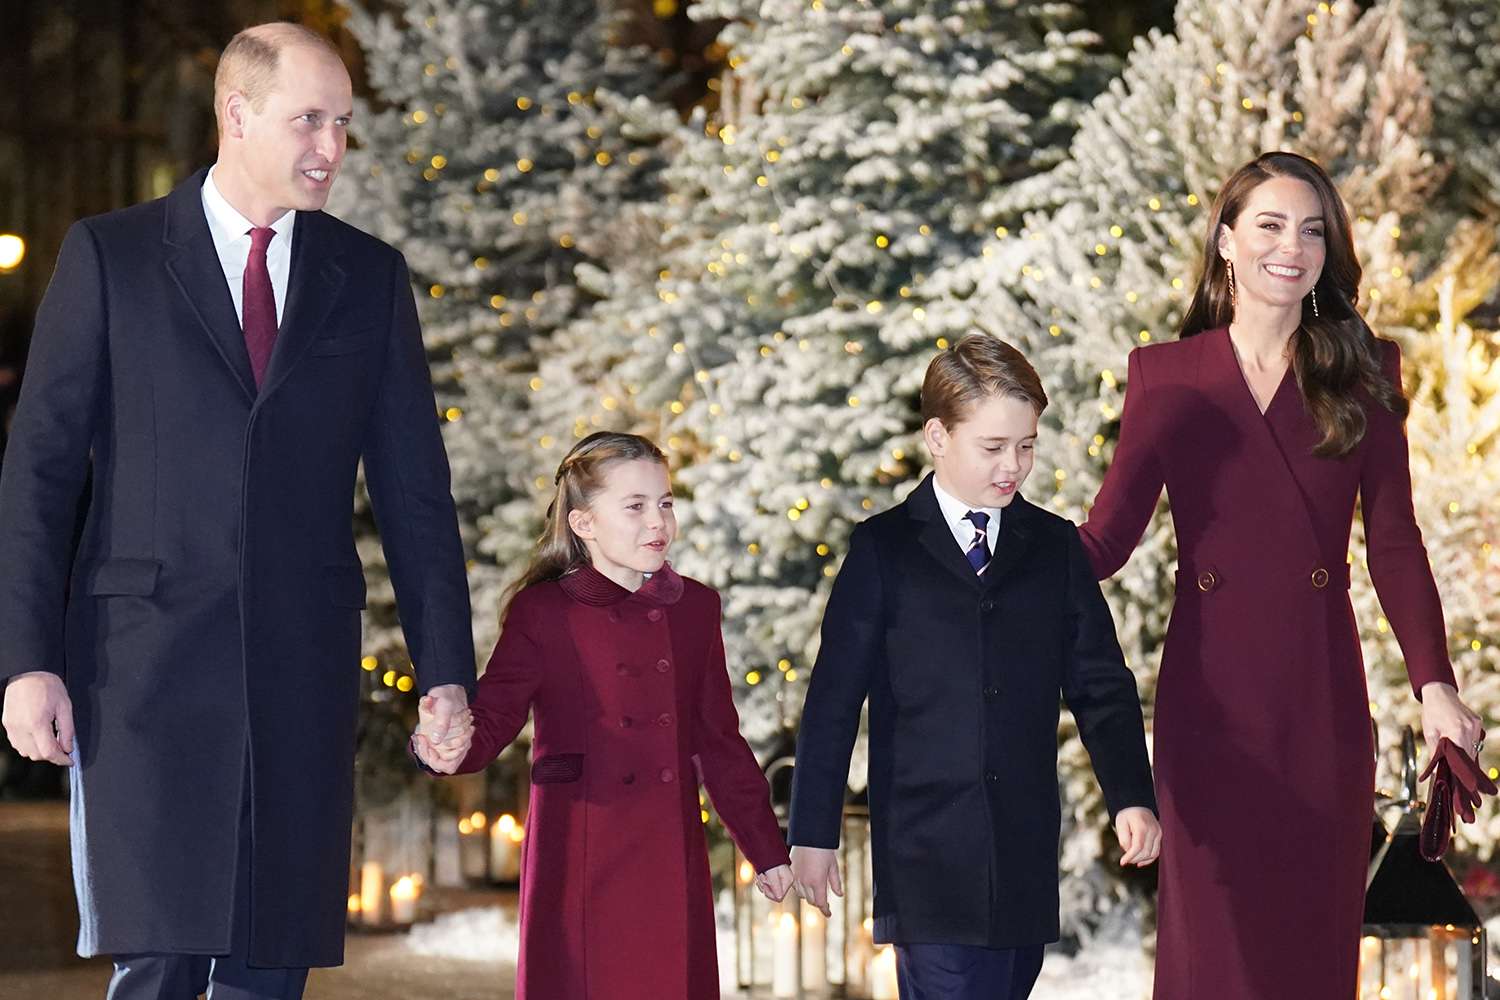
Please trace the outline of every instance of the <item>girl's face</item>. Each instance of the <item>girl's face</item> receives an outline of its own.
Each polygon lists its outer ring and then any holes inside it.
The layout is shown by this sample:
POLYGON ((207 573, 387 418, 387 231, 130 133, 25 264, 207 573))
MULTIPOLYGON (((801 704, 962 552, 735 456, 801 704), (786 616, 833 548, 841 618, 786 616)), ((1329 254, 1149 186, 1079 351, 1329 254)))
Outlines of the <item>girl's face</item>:
POLYGON ((577 536, 584 541, 594 568, 632 592, 639 588, 646 573, 653 573, 661 568, 677 532, 670 481, 665 465, 650 459, 636 459, 612 463, 603 470, 603 486, 588 507, 571 511, 568 516, 569 525, 577 536))
POLYGON ((1220 227, 1219 253, 1233 265, 1238 303, 1285 308, 1298 305, 1309 294, 1322 272, 1326 255, 1325 228, 1322 205, 1314 188, 1303 180, 1277 176, 1259 185, 1250 194, 1232 229, 1220 227))

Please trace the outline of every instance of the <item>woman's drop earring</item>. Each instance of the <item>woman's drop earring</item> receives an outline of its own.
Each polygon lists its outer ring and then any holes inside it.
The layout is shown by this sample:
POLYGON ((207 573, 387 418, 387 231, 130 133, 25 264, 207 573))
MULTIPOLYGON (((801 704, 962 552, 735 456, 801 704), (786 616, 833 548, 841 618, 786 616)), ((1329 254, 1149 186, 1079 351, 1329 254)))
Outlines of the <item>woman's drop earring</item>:
POLYGON ((1312 308, 1315 318, 1320 317, 1317 295, 1316 294, 1316 287, 1314 286, 1311 291, 1311 302, 1312 308))
POLYGON ((1237 307, 1237 297, 1234 270, 1232 262, 1226 258, 1225 262, 1227 270, 1229 291, 1231 299, 1232 308, 1237 307))

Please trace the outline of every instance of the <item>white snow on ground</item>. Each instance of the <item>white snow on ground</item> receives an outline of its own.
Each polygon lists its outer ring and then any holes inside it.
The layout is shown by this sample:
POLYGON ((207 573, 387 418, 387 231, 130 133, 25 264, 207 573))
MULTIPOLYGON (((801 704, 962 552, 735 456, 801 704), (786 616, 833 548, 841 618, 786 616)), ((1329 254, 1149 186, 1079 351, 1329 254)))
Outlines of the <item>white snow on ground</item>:
POLYGON ((418 924, 411 929, 404 942, 408 949, 420 955, 478 961, 514 963, 518 950, 518 927, 513 918, 499 906, 461 910, 440 915, 430 923, 418 924))
MULTIPOLYGON (((1075 956, 1048 954, 1040 979, 1032 995, 1035 1000, 1146 1000, 1150 990, 1150 965, 1136 940, 1101 941, 1075 956)), ((518 946, 518 929, 512 917, 499 907, 484 907, 443 914, 430 923, 415 925, 405 939, 405 947, 420 955, 454 959, 514 964, 518 946)), ((733 937, 721 929, 719 936, 720 982, 733 983, 733 937)))

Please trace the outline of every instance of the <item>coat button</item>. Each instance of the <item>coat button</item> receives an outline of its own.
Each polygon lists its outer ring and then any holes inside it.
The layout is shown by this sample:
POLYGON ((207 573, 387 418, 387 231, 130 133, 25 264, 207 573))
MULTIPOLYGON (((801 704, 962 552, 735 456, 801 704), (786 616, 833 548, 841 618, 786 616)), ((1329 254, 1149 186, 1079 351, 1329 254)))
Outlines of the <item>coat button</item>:
POLYGON ((1321 589, 1325 588, 1329 580, 1329 575, 1326 569, 1319 567, 1312 572, 1311 579, 1312 585, 1317 589, 1321 589))
POLYGON ((998 687, 992 685, 990 686, 986 686, 983 690, 983 694, 986 699, 992 700, 998 697, 999 691, 998 687))
POLYGON ((992 784, 998 783, 1000 779, 998 773, 991 771, 987 771, 985 774, 985 780, 992 784))
POLYGON ((659 659, 656 664, 655 667, 658 673, 667 673, 670 668, 670 662, 666 659, 659 659))
POLYGON ((986 599, 981 602, 980 607, 982 611, 987 612, 993 611, 995 607, 995 603, 993 599, 986 599))
POLYGON ((661 620, 663 616, 663 612, 659 609, 652 608, 647 614, 647 619, 653 623, 661 620))
POLYGON ((656 722, 659 727, 669 727, 672 723, 672 717, 670 713, 663 713, 657 717, 656 722))
POLYGON ((634 783, 636 779, 635 773, 628 772, 621 776, 622 783, 626 785, 630 785, 634 783))
POLYGON ((1198 575, 1197 582, 1198 588, 1203 592, 1207 593, 1213 589, 1217 584, 1217 578, 1213 572, 1206 571, 1198 575))
POLYGON ((671 783, 675 777, 675 772, 669 768, 663 768, 659 774, 659 778, 662 783, 671 783))
POLYGON ((628 716, 623 716, 619 719, 618 726, 623 729, 630 729, 633 725, 633 719, 628 716))

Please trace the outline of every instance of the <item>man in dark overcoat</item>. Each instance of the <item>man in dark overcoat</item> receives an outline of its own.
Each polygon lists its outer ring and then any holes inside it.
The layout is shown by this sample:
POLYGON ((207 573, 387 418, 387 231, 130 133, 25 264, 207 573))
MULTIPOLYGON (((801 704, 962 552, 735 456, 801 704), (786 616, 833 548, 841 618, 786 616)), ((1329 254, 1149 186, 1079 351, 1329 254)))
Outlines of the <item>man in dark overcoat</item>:
POLYGON ((399 252, 321 212, 343 157, 352 101, 350 78, 334 50, 310 31, 279 23, 245 30, 223 52, 215 85, 220 157, 163 199, 76 223, 67 236, 35 326, 31 358, 0 480, 0 662, 6 736, 23 755, 71 766, 71 829, 82 955, 114 956, 110 1000, 186 1000, 207 987, 216 1000, 301 997, 308 967, 342 962, 365 582, 353 540, 352 505, 362 459, 420 689, 437 698, 440 729, 463 714, 475 670, 464 563, 448 471, 406 266, 399 252), (90 466, 93 487, 80 543, 69 544, 90 466))

